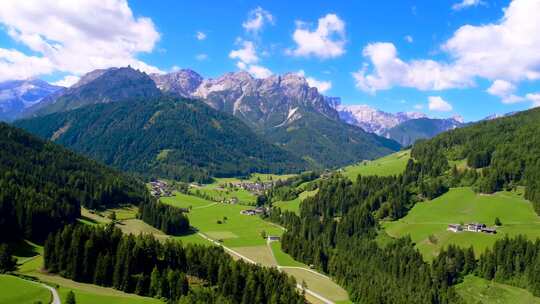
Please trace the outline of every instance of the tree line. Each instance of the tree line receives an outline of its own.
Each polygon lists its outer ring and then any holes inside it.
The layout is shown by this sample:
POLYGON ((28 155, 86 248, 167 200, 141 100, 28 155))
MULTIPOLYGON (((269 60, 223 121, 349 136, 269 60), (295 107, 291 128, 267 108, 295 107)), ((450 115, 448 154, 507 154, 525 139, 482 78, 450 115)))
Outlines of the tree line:
POLYGON ((434 177, 443 175, 453 181, 465 186, 473 186, 478 192, 487 193, 492 193, 497 191, 514 189, 518 186, 525 186, 525 197, 532 202, 536 212, 540 215, 540 109, 534 109, 527 111, 521 112, 508 117, 478 123, 468 127, 457 129, 443 133, 430 140, 420 141, 414 145, 411 155, 420 163, 426 164, 434 177), (465 161, 468 167, 459 169, 448 166, 451 161, 465 161), (453 174, 442 174, 448 171, 453 174))
POLYGON ((295 280, 274 268, 265 268, 234 260, 219 247, 212 246, 190 245, 183 246, 179 241, 158 242, 152 235, 123 235, 120 230, 111 225, 104 227, 92 227, 84 225, 68 225, 63 229, 50 235, 45 242, 44 251, 44 267, 49 271, 77 281, 110 287, 130 293, 166 299, 171 303, 304 303, 303 295, 297 292, 295 280), (200 282, 191 285, 190 282, 200 282))
POLYGON ((139 205, 139 210, 138 217, 145 222, 170 235, 180 235, 186 233, 190 228, 188 217, 184 214, 184 210, 155 201, 149 203, 143 202, 139 205))

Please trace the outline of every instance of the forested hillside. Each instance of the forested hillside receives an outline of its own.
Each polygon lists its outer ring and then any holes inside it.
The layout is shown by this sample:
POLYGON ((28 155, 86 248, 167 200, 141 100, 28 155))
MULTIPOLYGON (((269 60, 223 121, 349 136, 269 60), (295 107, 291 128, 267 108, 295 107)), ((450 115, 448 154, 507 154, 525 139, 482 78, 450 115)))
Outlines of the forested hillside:
POLYGON ((164 298, 170 303, 265 303, 278 304, 283 303, 298 304, 305 303, 303 296, 296 291, 296 282, 290 277, 274 268, 265 268, 234 260, 218 246, 183 245, 176 241, 159 242, 151 236, 123 236, 120 230, 111 226, 98 228, 81 225, 78 226, 67 226, 64 230, 49 236, 44 246, 44 267, 51 272, 60 274, 75 281, 91 283, 145 296, 164 298), (199 282, 191 286, 189 282, 199 282))
POLYGON ((361 160, 377 158, 399 150, 400 145, 395 141, 366 132, 358 127, 350 125, 338 120, 334 120, 318 114, 307 112, 299 118, 286 124, 263 130, 264 137, 283 148, 309 161, 316 167, 338 167, 353 163, 361 160))
POLYGON ((540 266, 540 240, 530 241, 521 237, 496 241, 493 248, 476 257, 472 248, 467 249, 451 246, 442 251, 431 263, 426 263, 409 238, 392 239, 381 242, 379 220, 396 220, 406 215, 416 202, 433 199, 445 193, 450 187, 473 186, 477 191, 489 193, 522 185, 526 187, 526 197, 533 202, 538 213, 539 207, 538 196, 540 145, 540 108, 511 116, 444 133, 431 140, 418 143, 413 148, 412 155, 403 174, 389 177, 361 176, 353 183, 338 175, 321 183, 317 194, 305 200, 300 207, 300 216, 274 208, 269 219, 284 225, 287 229, 282 239, 282 248, 297 259, 330 274, 348 290, 352 301, 363 303, 458 303, 463 302, 452 287, 461 281, 465 275, 472 273, 487 279, 528 289, 536 296, 540 296, 540 282, 537 277, 540 266))
POLYGON ((279 148, 261 139, 236 118, 213 109, 199 101, 172 97, 160 97, 141 100, 92 105, 72 111, 53 114, 28 120, 18 121, 16 125, 42 137, 56 142, 121 170, 133 172, 146 177, 164 177, 189 181, 207 181, 212 177, 247 175, 253 172, 274 173, 295 172, 306 168, 306 162, 279 148))
POLYGON ((22 237, 38 240, 43 240, 48 233, 76 220, 80 215, 80 205, 90 208, 110 207, 115 205, 129 203, 136 204, 148 200, 146 188, 141 182, 121 174, 94 161, 89 160, 55 144, 41 140, 21 130, 0 122, 0 240, 12 239, 22 237))
POLYGON ((421 163, 432 163, 429 175, 436 176, 451 168, 450 179, 456 181, 462 185, 473 185, 479 192, 490 193, 505 189, 512 189, 519 185, 526 186, 526 198, 533 202, 536 211, 540 214, 540 109, 533 109, 510 116, 483 122, 464 128, 454 130, 440 135, 431 140, 420 142, 412 148, 412 156, 421 163), (467 168, 455 169, 451 162, 466 161, 467 168))

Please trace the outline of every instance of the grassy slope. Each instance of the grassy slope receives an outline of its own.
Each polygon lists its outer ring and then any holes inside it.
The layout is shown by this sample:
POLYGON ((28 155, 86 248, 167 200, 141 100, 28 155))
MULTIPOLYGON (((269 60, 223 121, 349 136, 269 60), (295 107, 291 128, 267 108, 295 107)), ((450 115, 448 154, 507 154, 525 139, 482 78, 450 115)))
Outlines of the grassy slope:
MULTIPOLYGON (((177 195, 161 199, 162 202, 173 206, 185 208, 192 206, 192 209, 188 215, 191 225, 203 233, 213 238, 219 238, 223 239, 223 245, 230 247, 240 247, 264 245, 265 241, 261 236, 261 231, 274 235, 281 235, 283 230, 263 220, 257 216, 240 215, 241 210, 250 209, 246 206, 223 204, 204 200, 197 198, 187 199, 185 195, 177 195), (222 225, 217 223, 218 220, 222 221, 222 225), (227 220, 223 221, 226 216, 227 220)), ((190 237, 180 237, 181 240, 188 242, 190 237)))
MULTIPOLYGON (((56 288, 64 302, 67 294, 71 289, 75 293, 78 304, 92 304, 96 303, 111 304, 159 304, 164 302, 152 298, 142 297, 132 294, 128 294, 111 288, 107 288, 89 284, 80 283, 54 275, 51 275, 41 272, 43 261, 42 255, 43 251, 42 247, 29 242, 24 241, 16 244, 14 252, 19 264, 17 272, 23 275, 34 277, 47 284, 56 288)), ((49 291, 37 284, 15 278, 21 282, 11 282, 13 277, 6 276, 0 276, 0 303, 34 303, 39 300, 45 303, 49 303, 51 297, 49 291), (22 294, 20 290, 26 290, 22 294)))
POLYGON ((305 199, 305 198, 313 196, 318 192, 318 189, 316 189, 312 191, 305 191, 301 193, 300 194, 297 198, 289 201, 281 201, 273 203, 273 206, 281 208, 282 211, 286 210, 291 211, 297 214, 299 214, 300 203, 305 199))
POLYGON ((435 200, 416 204, 407 216, 397 221, 385 223, 384 227, 389 235, 397 237, 409 234, 423 255, 429 259, 438 253, 441 248, 451 243, 466 247, 473 246, 476 253, 480 253, 488 247, 492 246, 496 239, 502 238, 506 235, 514 235, 523 234, 531 238, 540 237, 540 218, 534 212, 530 203, 522 198, 518 193, 502 192, 491 195, 477 195, 469 188, 455 188, 435 200), (495 217, 499 217, 503 224, 496 235, 469 232, 455 233, 446 231, 447 225, 453 223, 481 222, 489 225, 493 225, 495 217), (427 241, 430 234, 436 235, 438 241, 435 245, 427 241))
POLYGON ((354 182, 359 174, 364 175, 376 175, 383 176, 396 175, 402 173, 405 169, 407 163, 410 158, 410 150, 405 151, 400 151, 373 161, 368 161, 354 165, 348 166, 343 169, 343 175, 347 177, 354 182))
POLYGON ((526 290, 511 286, 489 281, 473 276, 467 276, 463 282, 456 287, 457 291, 463 298, 466 304, 512 304, 517 303, 540 304, 540 298, 534 297, 531 293, 526 290))
POLYGON ((0 303, 6 304, 11 303, 30 304, 39 301, 43 303, 49 303, 52 297, 50 292, 45 288, 37 283, 28 281, 9 275, 0 275, 0 303))

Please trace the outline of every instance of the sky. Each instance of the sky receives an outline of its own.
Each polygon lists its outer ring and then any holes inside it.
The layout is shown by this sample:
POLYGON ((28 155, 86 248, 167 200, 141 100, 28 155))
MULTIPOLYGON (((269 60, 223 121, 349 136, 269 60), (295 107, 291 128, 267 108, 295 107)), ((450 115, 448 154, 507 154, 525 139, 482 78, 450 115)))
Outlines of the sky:
POLYGON ((387 112, 420 111, 434 117, 448 117, 460 114, 466 121, 478 120, 490 115, 525 110, 540 104, 540 0, 432 0, 328 1, 221 1, 71 0, 3 0, 0 4, 0 81, 37 77, 64 86, 72 85, 81 75, 94 69, 129 65, 149 73, 165 73, 189 67, 207 78, 214 78, 228 72, 245 70, 258 78, 291 72, 304 75, 310 84, 326 95, 341 97, 343 105, 366 104, 387 112))

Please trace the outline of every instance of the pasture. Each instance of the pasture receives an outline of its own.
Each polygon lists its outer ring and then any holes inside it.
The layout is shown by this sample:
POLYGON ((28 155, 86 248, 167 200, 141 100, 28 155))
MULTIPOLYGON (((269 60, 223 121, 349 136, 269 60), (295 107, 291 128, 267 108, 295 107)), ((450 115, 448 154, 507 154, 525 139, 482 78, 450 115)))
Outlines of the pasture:
POLYGON ((283 211, 287 210, 295 213, 299 216, 299 212, 300 204, 305 198, 313 196, 318 192, 318 189, 316 189, 312 191, 305 191, 299 194, 299 196, 295 199, 288 201, 279 201, 272 204, 273 206, 278 207, 283 211))
POLYGON ((383 223, 386 232, 393 237, 398 237, 409 235, 425 258, 429 260, 438 254, 441 249, 449 244, 453 244, 465 247, 473 247, 476 254, 483 252, 486 248, 491 247, 497 239, 522 234, 532 239, 540 237, 540 218, 534 211, 530 202, 522 198, 522 194, 518 192, 501 192, 491 195, 476 194, 468 187, 454 188, 447 193, 431 201, 418 203, 409 211, 408 215, 397 221, 383 223), (492 227, 497 216, 502 222, 502 227, 497 228, 497 234, 493 235, 484 233, 464 232, 453 233, 446 230, 448 224, 455 224, 475 222, 483 223, 492 227))
POLYGON ((405 151, 400 151, 378 159, 371 161, 365 161, 357 164, 344 167, 342 174, 352 181, 356 181, 358 175, 368 176, 373 175, 384 176, 397 175, 403 173, 410 158, 410 150, 405 151))
POLYGON ((527 290, 486 280, 481 278, 470 275, 470 276, 465 277, 464 281, 456 286, 456 290, 463 298, 466 304, 512 304, 517 303, 540 304, 540 298, 535 297, 527 290))
MULTIPOLYGON (((240 215, 240 211, 250 208, 247 206, 217 203, 198 198, 194 199, 186 198, 186 195, 177 193, 172 197, 162 198, 161 202, 177 207, 184 208, 193 207, 188 214, 190 225, 199 231, 218 241, 222 241, 223 245, 230 247, 238 247, 257 246, 264 245, 266 241, 261 237, 261 232, 274 235, 282 235, 282 229, 271 224, 263 220, 258 216, 240 215)), ((178 238, 186 243, 191 240, 191 236, 182 236, 178 238)))
POLYGON ((15 303, 26 304, 31 304, 40 301, 43 303, 49 303, 52 298, 51 292, 36 282, 29 281, 10 275, 0 275, 0 303, 5 304, 15 303))

